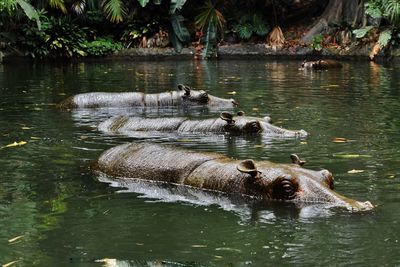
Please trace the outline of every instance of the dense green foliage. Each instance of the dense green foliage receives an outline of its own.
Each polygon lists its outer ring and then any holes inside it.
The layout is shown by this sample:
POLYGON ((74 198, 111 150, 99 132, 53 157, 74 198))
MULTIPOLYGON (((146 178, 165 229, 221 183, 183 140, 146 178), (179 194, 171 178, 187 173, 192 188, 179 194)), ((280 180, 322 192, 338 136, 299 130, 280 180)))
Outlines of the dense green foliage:
POLYGON ((385 48, 391 45, 399 45, 399 41, 400 11, 400 0, 369 0, 365 5, 366 9, 365 13, 377 21, 379 22, 374 25, 369 25, 362 28, 353 30, 354 35, 355 34, 356 38, 360 39, 365 37, 372 32, 373 29, 377 29, 380 33, 376 42, 379 46, 379 49, 385 48))
MULTIPOLYGON (((14 52, 36 58, 98 56, 105 55, 124 48, 139 47, 157 47, 172 46, 179 52, 193 41, 198 45, 198 56, 204 58, 212 57, 216 53, 219 42, 224 40, 224 34, 236 35, 239 41, 267 41, 265 37, 273 26, 279 26, 279 20, 284 21, 284 16, 291 16, 285 13, 294 5, 295 0, 275 1, 269 0, 265 1, 253 0, 247 1, 229 0, 173 0, 169 1, 157 0, 103 0, 99 1, 87 0, 2 0, 0 4, 0 46, 14 52)), ((368 0, 365 5, 365 14, 374 20, 371 25, 367 23, 361 29, 345 29, 357 39, 361 39, 369 35, 375 34, 377 29, 380 34, 375 39, 383 48, 397 43, 400 21, 400 0, 368 0)), ((318 51, 323 49, 328 35, 315 35, 310 45, 313 49, 318 51)), ((338 40, 334 36, 330 39, 338 40)))
POLYGON ((239 23, 234 26, 234 29, 238 34, 241 39, 249 39, 251 38, 253 34, 255 34, 259 36, 264 36, 268 33, 269 29, 268 25, 266 24, 261 15, 261 14, 256 13, 254 14, 247 14, 241 17, 238 22, 239 23))

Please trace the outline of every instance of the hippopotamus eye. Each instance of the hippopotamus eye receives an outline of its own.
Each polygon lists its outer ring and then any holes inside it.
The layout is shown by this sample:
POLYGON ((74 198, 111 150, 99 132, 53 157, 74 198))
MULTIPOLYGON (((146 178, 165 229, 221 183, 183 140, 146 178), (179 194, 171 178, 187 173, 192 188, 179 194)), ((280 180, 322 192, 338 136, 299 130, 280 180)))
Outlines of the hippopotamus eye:
POLYGON ((199 102, 202 103, 206 103, 204 104, 208 103, 209 99, 209 97, 207 93, 202 93, 199 97, 199 102))
POLYGON ((296 193, 298 189, 298 185, 291 180, 291 179, 286 178, 282 178, 274 185, 273 192, 273 197, 276 199, 289 200, 294 198, 296 193))
POLYGON ((261 131, 261 127, 258 121, 252 121, 248 123, 247 123, 244 128, 244 131, 248 133, 257 133, 261 131))

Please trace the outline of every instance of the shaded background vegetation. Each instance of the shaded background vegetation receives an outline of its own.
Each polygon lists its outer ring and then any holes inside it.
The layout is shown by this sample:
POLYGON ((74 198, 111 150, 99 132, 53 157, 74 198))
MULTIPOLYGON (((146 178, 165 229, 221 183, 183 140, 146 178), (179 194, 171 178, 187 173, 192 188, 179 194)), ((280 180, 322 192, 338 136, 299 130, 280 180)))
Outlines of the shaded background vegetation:
POLYGON ((373 44, 372 57, 381 50, 397 44, 399 39, 398 28, 400 20, 400 0, 322 0, 253 0, 249 1, 207 0, 198 1, 192 0, 136 0, 132 1, 120 0, 1 0, 0 5, 0 50, 30 56, 34 58, 100 56, 125 48, 140 47, 174 47, 178 53, 185 46, 195 45, 198 57, 205 58, 215 56, 218 44, 243 42, 264 43, 272 47, 307 45, 319 51, 326 46, 347 46, 351 44, 373 44))

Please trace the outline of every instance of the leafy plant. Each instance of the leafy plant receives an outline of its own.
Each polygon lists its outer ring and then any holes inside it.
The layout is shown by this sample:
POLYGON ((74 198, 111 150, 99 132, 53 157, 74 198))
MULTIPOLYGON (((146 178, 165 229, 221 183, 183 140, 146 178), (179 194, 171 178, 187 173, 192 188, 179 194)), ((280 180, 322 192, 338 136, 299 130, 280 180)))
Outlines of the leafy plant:
POLYGON ((126 8, 122 0, 103 0, 101 4, 103 9, 105 12, 108 19, 113 22, 117 23, 122 22, 124 17, 127 13, 126 8))
POLYGON ((184 43, 186 43, 190 41, 190 35, 187 29, 184 25, 183 23, 184 19, 182 15, 172 14, 170 20, 171 18, 171 28, 169 36, 170 41, 173 45, 175 49, 177 52, 181 52, 184 43))
POLYGON ((47 18, 45 12, 41 12, 42 29, 39 30, 30 23, 21 26, 22 34, 19 35, 17 42, 21 48, 34 58, 38 57, 40 58, 48 56, 57 57, 64 57, 85 56, 86 54, 85 50, 86 32, 86 28, 81 27, 68 17, 59 17, 57 18, 53 17, 47 18))
POLYGON ((394 25, 399 25, 400 19, 400 1, 396 0, 386 0, 384 4, 385 4, 384 13, 384 17, 385 17, 394 25))
POLYGON ((316 51, 321 51, 323 47, 323 41, 324 37, 321 35, 315 35, 312 40, 311 45, 312 49, 316 51))
POLYGON ((8 1, 0 1, 0 12, 8 12, 9 14, 14 13, 18 10, 18 7, 22 9, 25 15, 31 20, 35 20, 39 29, 41 28, 41 23, 39 17, 39 15, 35 8, 28 2, 30 1, 20 0, 10 0, 8 1))
POLYGON ((45 31, 48 37, 45 43, 49 45, 51 54, 56 57, 62 57, 85 56, 86 54, 85 50, 86 32, 87 28, 81 27, 77 24, 69 17, 51 17, 49 21, 49 28, 45 31))
POLYGON ((30 21, 21 24, 21 27, 18 27, 16 34, 16 39, 10 39, 11 43, 16 44, 16 46, 24 51, 26 55, 29 55, 34 58, 38 57, 41 58, 48 56, 50 52, 50 50, 46 43, 48 36, 45 31, 49 28, 49 21, 46 12, 42 10, 38 10, 38 15, 41 22, 41 28, 39 28, 34 24, 30 21))
POLYGON ((202 41, 204 44, 203 50, 202 50, 201 54, 203 58, 208 58, 215 54, 217 42, 217 38, 218 34, 222 35, 224 26, 226 22, 225 18, 220 11, 216 9, 211 0, 207 0, 204 6, 200 10, 199 14, 195 17, 195 23, 202 35, 203 36, 202 41))
POLYGON ((236 31, 241 39, 246 39, 244 40, 250 39, 250 37, 254 34, 258 35, 259 36, 264 36, 268 33, 269 29, 268 25, 265 23, 261 15, 256 13, 252 15, 248 14, 241 17, 238 23, 234 27, 234 31, 236 31))
POLYGON ((382 48, 387 46, 392 38, 392 30, 388 29, 387 29, 383 31, 382 31, 379 36, 377 44, 378 43, 382 48))
POLYGON ((365 37, 368 32, 375 27, 373 26, 368 26, 358 29, 353 30, 353 33, 357 39, 359 39, 365 37))
POLYGON ((365 5, 366 9, 365 13, 376 19, 381 19, 381 18, 385 19, 391 24, 395 26, 399 25, 400 21, 400 1, 398 0, 371 0, 365 5))
POLYGON ((119 43, 110 38, 99 38, 99 39, 89 42, 85 42, 85 44, 87 55, 94 56, 103 56, 114 52, 123 48, 122 44, 119 43))

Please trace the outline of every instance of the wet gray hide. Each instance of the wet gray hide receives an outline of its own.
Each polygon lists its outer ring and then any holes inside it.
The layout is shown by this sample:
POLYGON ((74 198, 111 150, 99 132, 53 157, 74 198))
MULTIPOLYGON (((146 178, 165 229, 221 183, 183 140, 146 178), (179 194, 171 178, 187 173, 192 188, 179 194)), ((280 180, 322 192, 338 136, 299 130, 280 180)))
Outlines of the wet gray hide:
POLYGON ((147 94, 139 92, 120 92, 116 93, 100 92, 95 92, 79 94, 68 98, 59 104, 59 108, 63 109, 82 108, 122 107, 154 107, 177 106, 205 105, 208 106, 217 106, 223 108, 228 108, 237 106, 237 103, 232 99, 225 99, 213 96, 202 90, 192 90, 189 86, 178 84, 178 90, 160 93, 151 94, 147 94))
POLYGON ((177 118, 146 118, 119 116, 111 118, 99 124, 98 129, 103 132, 129 134, 130 132, 141 131, 157 131, 166 132, 189 133, 193 133, 197 132, 202 133, 223 133, 246 134, 256 134, 268 137, 280 137, 284 138, 297 137, 305 137, 309 134, 303 130, 296 131, 284 129, 273 125, 269 122, 269 118, 262 118, 246 116, 241 116, 233 117, 230 113, 224 112, 217 118, 193 120, 181 117, 177 118))
POLYGON ((255 163, 251 160, 233 160, 220 154, 212 153, 202 153, 170 147, 144 143, 136 144, 132 143, 114 147, 104 152, 92 166, 94 170, 112 176, 128 180, 134 178, 170 183, 221 192, 231 195, 237 195, 249 197, 265 201, 277 200, 282 201, 306 203, 328 203, 335 206, 344 207, 350 210, 366 210, 374 207, 368 202, 360 202, 344 197, 333 191, 333 178, 331 173, 326 170, 317 171, 306 169, 296 164, 277 164, 267 161, 262 161, 255 163))

